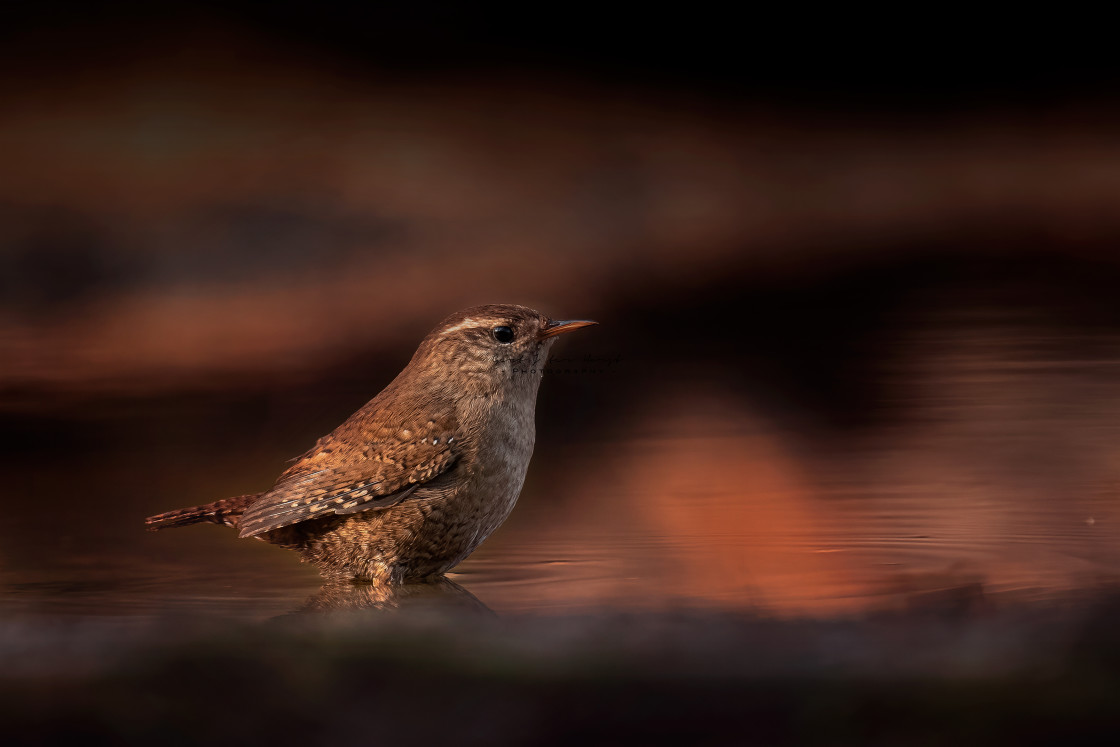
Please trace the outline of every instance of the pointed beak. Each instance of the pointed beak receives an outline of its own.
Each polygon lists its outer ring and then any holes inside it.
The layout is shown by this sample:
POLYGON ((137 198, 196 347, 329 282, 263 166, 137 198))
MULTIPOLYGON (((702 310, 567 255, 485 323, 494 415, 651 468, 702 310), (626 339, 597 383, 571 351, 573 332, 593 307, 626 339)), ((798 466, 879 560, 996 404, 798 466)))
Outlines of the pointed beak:
POLYGON ((542 340, 579 329, 585 327, 598 324, 591 320, 552 320, 542 327, 538 334, 538 340, 542 340))

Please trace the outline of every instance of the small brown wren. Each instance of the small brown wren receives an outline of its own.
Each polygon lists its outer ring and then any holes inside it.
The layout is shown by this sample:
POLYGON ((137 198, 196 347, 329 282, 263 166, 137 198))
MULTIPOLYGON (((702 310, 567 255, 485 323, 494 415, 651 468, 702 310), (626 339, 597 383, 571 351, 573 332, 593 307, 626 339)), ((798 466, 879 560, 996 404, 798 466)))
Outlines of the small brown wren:
POLYGON ((243 538, 252 536, 299 552, 304 560, 316 564, 325 577, 397 583, 437 576, 459 564, 507 518, 520 494, 535 442, 535 404, 544 364, 557 335, 596 323, 588 320, 554 321, 532 309, 514 305, 484 305, 450 315, 423 340, 407 366, 385 389, 297 460, 268 491, 160 514, 145 520, 150 530, 208 522, 234 526, 243 538))

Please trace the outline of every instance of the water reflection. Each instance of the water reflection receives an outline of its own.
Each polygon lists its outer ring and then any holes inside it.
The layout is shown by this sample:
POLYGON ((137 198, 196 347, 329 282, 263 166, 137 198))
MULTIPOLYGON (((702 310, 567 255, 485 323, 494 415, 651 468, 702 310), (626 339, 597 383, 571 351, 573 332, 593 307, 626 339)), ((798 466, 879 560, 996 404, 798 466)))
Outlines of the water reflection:
POLYGON ((1120 464, 1114 445, 1120 442, 1120 337, 1099 331, 1088 342, 1052 330, 1044 323, 996 317, 960 321, 937 317, 906 327, 880 389, 898 414, 871 428, 823 431, 767 406, 766 394, 728 377, 651 378, 642 392, 617 401, 594 427, 558 441, 553 422, 542 422, 542 439, 520 504, 509 522, 447 579, 433 586, 395 589, 349 585, 319 589, 320 578, 282 550, 240 540, 223 527, 194 527, 154 535, 142 531, 141 518, 161 506, 205 502, 221 495, 261 488, 302 444, 303 426, 288 445, 262 431, 256 408, 228 408, 220 398, 208 409, 193 401, 156 403, 39 424, 30 416, 11 421, 22 438, 7 462, 5 490, 35 500, 9 500, 0 533, 0 606, 6 614, 151 615, 210 614, 263 619, 285 612, 406 608, 493 609, 497 614, 695 608, 741 611, 777 616, 830 616, 916 608, 966 615, 996 606, 1111 590, 1120 576, 1120 523, 1115 521, 1120 464), (66 470, 49 469, 59 437, 67 438, 66 470))
POLYGON ((404 584, 368 583, 358 583, 347 581, 332 581, 327 583, 298 609, 298 613, 352 612, 365 610, 378 611, 405 611, 432 610, 448 614, 473 614, 494 615, 493 611, 461 585, 445 577, 441 577, 430 581, 404 584))
POLYGON ((476 575, 479 590, 525 608, 556 608, 570 605, 657 608, 684 604, 755 610, 778 615, 830 615, 870 610, 938 607, 961 611, 1007 602, 1044 599, 1073 590, 1111 589, 1120 570, 1120 525, 1114 519, 1120 471, 1114 444, 1120 441, 1120 391, 1116 386, 1120 346, 1115 338, 1101 335, 1072 358, 1069 338, 1037 323, 969 319, 955 324, 943 319, 913 331, 896 345, 898 358, 886 393, 905 415, 884 426, 838 439, 814 440, 767 417, 747 392, 701 379, 686 381, 650 400, 604 442, 573 447, 564 460, 581 466, 575 477, 542 490, 536 522, 515 525, 501 558, 490 547, 462 572, 476 575))

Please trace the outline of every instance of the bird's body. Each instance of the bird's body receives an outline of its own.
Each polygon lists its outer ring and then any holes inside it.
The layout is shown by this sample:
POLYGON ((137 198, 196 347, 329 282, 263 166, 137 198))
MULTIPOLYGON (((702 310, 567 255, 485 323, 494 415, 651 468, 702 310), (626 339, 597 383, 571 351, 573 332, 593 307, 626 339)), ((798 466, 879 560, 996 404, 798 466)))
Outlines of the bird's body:
POLYGON ((520 493, 535 442, 535 404, 543 366, 556 335, 592 322, 555 322, 524 306, 493 305, 473 308, 451 316, 424 339, 408 366, 383 391, 302 456, 264 494, 235 497, 204 506, 169 512, 147 519, 152 529, 202 522, 224 523, 240 530, 240 537, 254 536, 298 552, 327 576, 397 582, 439 575, 461 562, 507 518, 520 493))

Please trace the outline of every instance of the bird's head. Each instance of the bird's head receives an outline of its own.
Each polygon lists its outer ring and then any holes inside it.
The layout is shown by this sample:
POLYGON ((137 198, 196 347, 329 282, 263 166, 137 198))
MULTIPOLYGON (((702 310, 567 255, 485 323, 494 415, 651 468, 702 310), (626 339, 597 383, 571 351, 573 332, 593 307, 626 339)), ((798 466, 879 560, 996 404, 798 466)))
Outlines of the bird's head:
POLYGON ((462 383, 470 388, 495 389, 521 379, 535 391, 550 349, 558 335, 597 323, 589 320, 556 321, 530 308, 516 305, 486 305, 466 309, 448 317, 427 336, 416 353, 410 366, 450 379, 462 378, 462 383))

